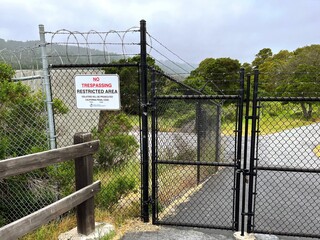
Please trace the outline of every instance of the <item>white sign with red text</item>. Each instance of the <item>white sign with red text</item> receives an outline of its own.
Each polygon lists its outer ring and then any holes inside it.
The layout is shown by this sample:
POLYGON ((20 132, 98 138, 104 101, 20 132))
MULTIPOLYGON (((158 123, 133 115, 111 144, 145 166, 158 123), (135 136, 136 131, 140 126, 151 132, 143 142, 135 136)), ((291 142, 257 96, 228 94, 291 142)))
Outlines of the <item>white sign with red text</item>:
POLYGON ((108 74, 104 75, 75 75, 75 85, 77 108, 80 109, 103 110, 120 110, 121 106, 120 101, 120 91, 119 76, 116 74, 108 74))

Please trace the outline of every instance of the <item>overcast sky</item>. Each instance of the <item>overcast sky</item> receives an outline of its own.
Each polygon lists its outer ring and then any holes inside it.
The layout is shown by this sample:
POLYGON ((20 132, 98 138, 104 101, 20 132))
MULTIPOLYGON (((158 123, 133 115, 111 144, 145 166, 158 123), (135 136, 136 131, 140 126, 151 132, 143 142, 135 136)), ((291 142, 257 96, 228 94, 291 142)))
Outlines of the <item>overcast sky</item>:
POLYGON ((271 48, 274 54, 283 49, 291 50, 311 44, 320 44, 320 0, 172 0, 33 0, 0 0, 1 5, 0 24, 0 38, 8 40, 39 40, 38 24, 44 24, 46 30, 51 31, 66 29, 73 31, 88 31, 93 29, 97 31, 124 30, 134 26, 139 26, 140 19, 145 19, 147 23, 147 30, 150 34, 183 59, 191 63, 198 63, 208 57, 216 58, 227 57, 251 63, 257 53, 263 48, 271 48))

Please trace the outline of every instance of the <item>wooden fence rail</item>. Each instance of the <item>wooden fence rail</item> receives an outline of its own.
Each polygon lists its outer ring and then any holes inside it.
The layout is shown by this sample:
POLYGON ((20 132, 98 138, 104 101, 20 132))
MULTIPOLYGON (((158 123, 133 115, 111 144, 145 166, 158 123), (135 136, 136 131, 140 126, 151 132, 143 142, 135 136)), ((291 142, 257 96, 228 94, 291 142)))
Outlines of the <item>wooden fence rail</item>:
POLYGON ((75 163, 76 191, 68 196, 29 215, 0 228, 0 240, 16 239, 36 229, 75 207, 77 207, 77 224, 78 232, 87 236, 95 230, 94 213, 94 203, 93 196, 100 190, 101 186, 100 180, 93 183, 93 159, 92 155, 99 149, 99 140, 91 141, 91 134, 87 133, 77 133, 74 137, 74 141, 75 145, 43 152, 4 160, 0 161, 0 179, 6 177, 13 176, 49 166, 53 164, 74 159, 75 163))

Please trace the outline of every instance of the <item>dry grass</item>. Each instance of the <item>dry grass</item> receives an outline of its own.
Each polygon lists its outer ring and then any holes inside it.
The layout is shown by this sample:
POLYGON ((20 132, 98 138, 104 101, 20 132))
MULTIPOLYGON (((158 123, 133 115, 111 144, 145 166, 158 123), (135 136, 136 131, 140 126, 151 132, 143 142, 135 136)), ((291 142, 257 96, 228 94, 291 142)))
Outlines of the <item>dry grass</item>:
POLYGON ((316 155, 316 156, 320 158, 320 145, 317 145, 313 150, 313 151, 316 155))
MULTIPOLYGON (((154 231, 158 230, 158 227, 153 225, 150 223, 144 223, 138 218, 129 218, 121 221, 114 217, 114 213, 110 214, 110 212, 98 209, 96 209, 95 214, 95 218, 96 222, 104 222, 112 224, 115 228, 115 236, 111 239, 117 240, 122 238, 127 232, 142 231, 154 231)), ((37 230, 20 239, 22 240, 40 240, 57 239, 60 234, 68 231, 76 227, 76 215, 71 215, 64 218, 60 221, 55 221, 49 224, 43 226, 37 230)))
POLYGON ((37 230, 29 234, 22 238, 20 239, 23 240, 39 240, 58 239, 59 234, 65 232, 66 232, 70 230, 76 226, 76 218, 74 215, 70 215, 66 217, 65 217, 60 221, 54 221, 48 224, 41 227, 37 230))

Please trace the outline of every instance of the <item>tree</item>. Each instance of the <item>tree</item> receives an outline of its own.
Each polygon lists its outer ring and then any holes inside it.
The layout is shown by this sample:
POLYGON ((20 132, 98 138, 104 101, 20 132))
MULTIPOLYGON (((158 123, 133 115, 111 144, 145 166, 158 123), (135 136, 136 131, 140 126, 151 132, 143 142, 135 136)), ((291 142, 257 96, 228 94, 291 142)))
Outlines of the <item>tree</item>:
MULTIPOLYGON (((129 115, 138 115, 140 112, 139 97, 140 99, 140 75, 138 66, 126 66, 127 63, 140 63, 140 56, 136 56, 128 59, 123 59, 112 63, 120 65, 115 67, 108 67, 104 69, 106 74, 118 74, 120 79, 120 94, 122 111, 109 111, 101 110, 99 114, 99 119, 98 128, 91 130, 96 138, 100 139, 101 144, 97 156, 97 161, 100 166, 107 168, 114 166, 112 165, 123 163, 130 159, 136 152, 138 145, 135 138, 130 133, 134 126, 130 120, 129 115)), ((160 71, 160 68, 155 64, 155 60, 151 57, 147 57, 147 62, 148 66, 160 71)), ((149 74, 148 87, 150 90, 150 76, 149 74)))
POLYGON ((260 50, 258 54, 254 55, 257 57, 253 60, 252 65, 254 67, 258 67, 262 64, 270 57, 273 55, 272 50, 269 48, 264 48, 260 50))
POLYGON ((273 55, 267 58, 259 67, 260 75, 259 79, 260 79, 261 92, 267 96, 283 96, 283 91, 282 86, 286 86, 288 75, 286 71, 287 65, 292 56, 294 54, 286 50, 282 50, 278 53, 273 55))
MULTIPOLYGON (((139 114, 139 102, 137 97, 139 97, 140 87, 139 71, 138 67, 134 66, 135 67, 129 66, 120 66, 123 65, 133 63, 140 63, 140 56, 136 56, 126 59, 121 59, 118 61, 112 63, 120 65, 117 67, 109 67, 104 69, 106 74, 118 74, 120 79, 121 99, 122 110, 129 114, 139 114)), ((160 68, 155 64, 155 60, 151 57, 147 57, 147 62, 148 66, 160 70, 160 68)))
MULTIPOLYGON (((138 67, 125 66, 126 63, 140 63, 140 56, 136 56, 126 59, 122 59, 112 63, 120 65, 117 67, 109 67, 104 69, 106 74, 118 74, 120 79, 120 89, 121 107, 123 111, 127 114, 138 115, 140 110, 139 101, 140 86, 139 71, 138 67)), ((108 111, 100 111, 98 132, 102 130, 108 122, 109 116, 113 114, 108 111)), ((155 60, 151 57, 147 57, 147 62, 148 66, 152 67, 160 71, 160 68, 155 64, 155 60)), ((150 76, 148 81, 150 89, 150 81, 151 83, 150 76)))
POLYGON ((252 71, 252 65, 249 63, 246 62, 242 64, 241 67, 242 68, 243 68, 246 74, 253 72, 252 71))
POLYGON ((239 77, 240 62, 237 60, 229 58, 216 58, 218 59, 211 58, 207 58, 200 63, 198 68, 191 72, 190 76, 184 82, 200 90, 205 90, 210 94, 216 93, 217 94, 236 94, 236 92, 239 88, 239 82, 236 80, 240 78, 239 77))
MULTIPOLYGON (((320 45, 311 45, 296 49, 293 54, 293 58, 289 60, 287 67, 287 71, 294 72, 288 80, 289 84, 287 84, 285 95, 291 96, 308 97, 318 97, 320 93, 320 45)), ((312 107, 314 102, 300 102, 304 117, 307 119, 311 118, 313 110, 312 107)))
POLYGON ((41 92, 33 93, 30 88, 30 87, 20 82, 14 82, 11 80, 14 74, 14 72, 12 68, 6 64, 0 63, 0 117, 0 134, 1 138, 0 157, 2 159, 9 156, 18 156, 28 154, 40 150, 46 149, 47 145, 46 128, 46 122, 45 115, 43 115, 44 109, 44 104, 41 92))
MULTIPOLYGON (((46 121, 43 92, 39 91, 32 91, 29 86, 20 82, 14 82, 12 79, 15 73, 11 66, 0 62, 0 159, 24 155, 48 149, 46 121)), ((52 202, 54 198, 54 191, 51 191, 46 170, 38 170, 34 172, 9 178, 3 179, 0 185, 2 196, 0 200, 0 225, 13 221, 26 215, 52 202), (25 197, 21 197, 20 191, 23 191, 25 197)), ((67 111, 66 107, 60 100, 54 100, 54 109, 59 114, 67 111)))
MULTIPOLYGON (((261 74, 261 83, 262 89, 266 95, 273 95, 285 97, 315 97, 319 96, 320 90, 319 79, 320 81, 320 45, 312 45, 299 48, 292 52, 286 50, 282 50, 277 54, 267 57, 259 67, 261 74)), ((313 107, 312 109, 313 103, 303 101, 300 103, 304 118, 308 119, 312 117, 313 107)))

